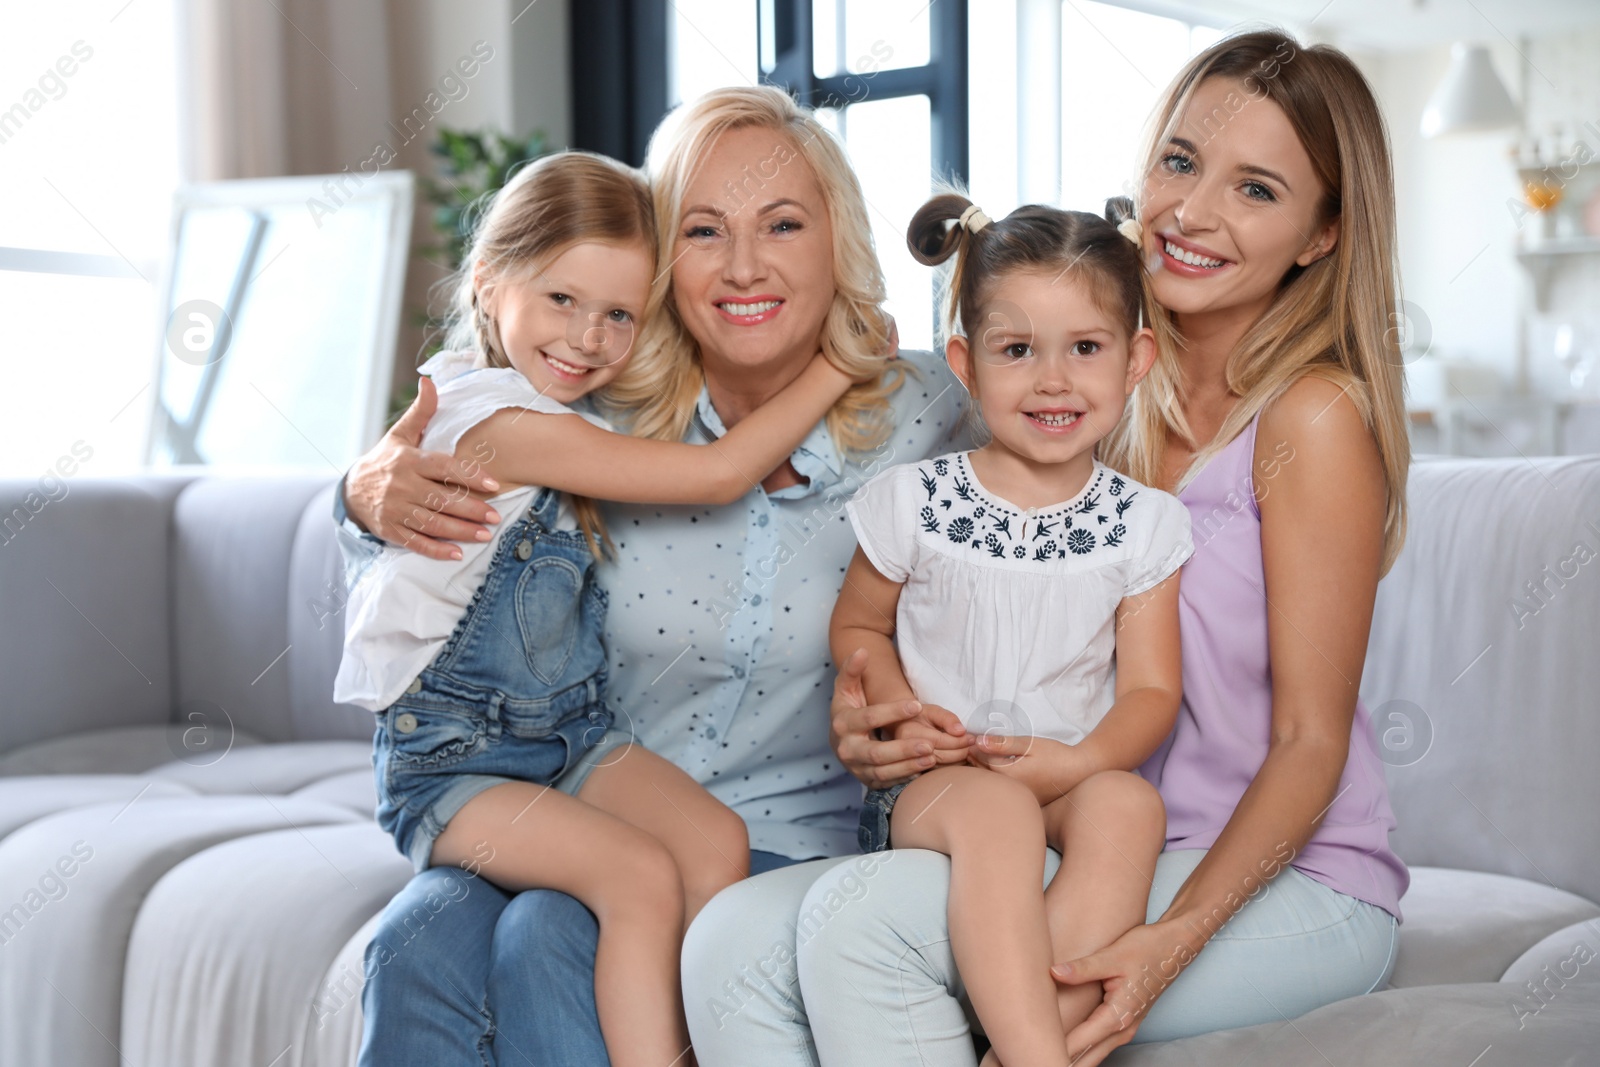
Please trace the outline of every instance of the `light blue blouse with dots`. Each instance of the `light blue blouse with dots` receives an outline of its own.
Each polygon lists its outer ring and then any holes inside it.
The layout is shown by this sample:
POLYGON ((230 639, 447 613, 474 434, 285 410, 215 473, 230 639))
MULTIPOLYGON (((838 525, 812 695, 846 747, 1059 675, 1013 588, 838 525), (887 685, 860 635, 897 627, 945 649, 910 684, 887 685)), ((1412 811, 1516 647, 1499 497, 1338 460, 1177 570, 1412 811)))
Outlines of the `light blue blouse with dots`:
MULTIPOLYGON (((610 599, 604 634, 609 663, 608 702, 616 713, 616 725, 687 772, 746 821, 752 848, 799 858, 853 853, 863 786, 840 765, 828 743, 829 713, 834 673, 827 638, 828 622, 856 542, 843 505, 865 481, 888 467, 971 446, 964 426, 967 394, 941 358, 924 352, 901 352, 900 360, 916 370, 890 398, 894 432, 875 450, 846 459, 820 421, 789 459, 803 482, 769 493, 756 484, 741 500, 725 506, 603 504, 602 510, 618 554, 595 570, 610 599)), ((341 545, 349 570, 377 549, 378 542, 345 518, 335 493, 341 545)), ((726 432, 703 387, 685 442, 707 443, 726 432)))

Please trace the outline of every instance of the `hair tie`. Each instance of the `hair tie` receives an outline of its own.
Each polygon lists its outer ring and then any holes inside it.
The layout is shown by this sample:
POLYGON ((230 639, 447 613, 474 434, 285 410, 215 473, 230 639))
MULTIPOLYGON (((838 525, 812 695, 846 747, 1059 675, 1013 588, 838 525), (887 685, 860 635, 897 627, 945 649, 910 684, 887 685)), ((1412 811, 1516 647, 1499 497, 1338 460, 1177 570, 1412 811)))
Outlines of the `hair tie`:
POLYGON ((1142 247, 1142 226, 1136 218, 1129 217, 1117 225, 1118 232, 1136 245, 1142 247))
POLYGON ((972 233, 976 233, 992 221, 976 204, 971 204, 961 215, 958 220, 958 224, 972 233))

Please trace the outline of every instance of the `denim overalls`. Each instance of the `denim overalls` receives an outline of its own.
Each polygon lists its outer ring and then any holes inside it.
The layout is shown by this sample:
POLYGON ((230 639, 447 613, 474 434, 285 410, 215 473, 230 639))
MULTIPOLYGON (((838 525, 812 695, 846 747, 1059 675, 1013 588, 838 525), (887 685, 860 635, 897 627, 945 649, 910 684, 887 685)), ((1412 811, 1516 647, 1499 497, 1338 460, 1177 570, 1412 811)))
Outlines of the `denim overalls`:
POLYGON ((446 823, 473 797, 487 788, 513 780, 562 787, 584 756, 609 734, 614 715, 603 703, 607 669, 601 634, 608 597, 594 580, 594 561, 581 530, 553 530, 561 494, 542 487, 525 513, 499 540, 484 580, 443 649, 394 704, 378 714, 374 759, 378 798, 377 820, 420 871, 428 867, 433 844, 446 823))

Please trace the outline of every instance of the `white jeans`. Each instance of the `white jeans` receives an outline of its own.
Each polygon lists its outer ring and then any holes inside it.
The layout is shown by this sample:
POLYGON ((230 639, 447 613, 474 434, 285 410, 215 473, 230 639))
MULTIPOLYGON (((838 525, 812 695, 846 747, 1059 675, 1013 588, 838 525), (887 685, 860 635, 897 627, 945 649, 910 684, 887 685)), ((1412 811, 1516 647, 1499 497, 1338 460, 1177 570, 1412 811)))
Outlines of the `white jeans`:
MULTIPOLYGON (((969 1033, 969 1005, 950 947, 946 917, 950 859, 933 851, 904 849, 842 859, 815 860, 771 871, 727 888, 703 909, 688 932, 683 949, 684 1003, 700 1067, 817 1067, 972 1067, 977 1061, 969 1033)), ((1152 1007, 1135 1040, 1161 1040, 1297 1016, 1329 1002, 1381 988, 1394 967, 1396 920, 1382 909, 1325 886, 1289 867, 1228 923, 1152 1007)), ((1151 921, 1162 913, 1205 851, 1185 850, 1160 855, 1148 912, 1151 921)), ((1059 867, 1059 853, 1046 850, 1045 885, 1059 867)))

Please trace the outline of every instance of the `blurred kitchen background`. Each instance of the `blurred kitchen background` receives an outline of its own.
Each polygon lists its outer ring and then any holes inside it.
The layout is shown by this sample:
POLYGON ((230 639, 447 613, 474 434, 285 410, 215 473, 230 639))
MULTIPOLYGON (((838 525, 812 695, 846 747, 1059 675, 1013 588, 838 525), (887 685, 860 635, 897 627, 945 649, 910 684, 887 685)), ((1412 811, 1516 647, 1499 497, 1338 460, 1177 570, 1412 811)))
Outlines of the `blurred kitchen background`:
POLYGON ((1035 0, 96 0, 55 6, 6 0, 0 66, 0 300, 6 316, 7 417, 0 420, 0 467, 27 476, 71 453, 94 476, 175 464, 341 469, 372 441, 415 383, 413 370, 429 350, 428 294, 450 265, 473 203, 525 158, 571 145, 640 163, 649 133, 668 108, 718 85, 777 82, 814 105, 845 143, 864 183, 903 347, 928 347, 932 338, 932 277, 905 254, 902 230, 937 174, 963 177, 991 214, 1034 200, 1091 209, 1128 187, 1141 128, 1165 84, 1188 57, 1233 28, 1268 23, 1351 52, 1380 96, 1392 137, 1406 315, 1400 322, 1416 451, 1506 456, 1600 451, 1600 4, 1590 0, 1281 0, 1277 3, 1035 0))

